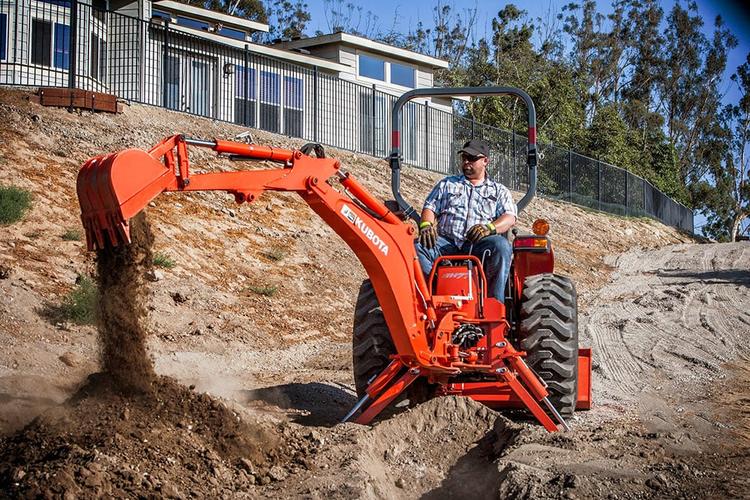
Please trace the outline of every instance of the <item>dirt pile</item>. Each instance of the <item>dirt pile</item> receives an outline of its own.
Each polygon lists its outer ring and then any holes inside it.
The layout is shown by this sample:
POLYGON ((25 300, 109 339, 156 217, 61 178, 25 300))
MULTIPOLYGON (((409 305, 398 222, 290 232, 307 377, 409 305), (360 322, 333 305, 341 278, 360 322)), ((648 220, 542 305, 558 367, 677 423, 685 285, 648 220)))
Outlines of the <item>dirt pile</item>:
POLYGON ((232 410, 209 396, 196 393, 166 377, 155 378, 149 393, 125 395, 105 374, 97 374, 66 404, 37 418, 20 433, 4 441, 0 453, 0 486, 9 495, 26 497, 159 496, 173 498, 194 495, 213 497, 284 479, 291 473, 309 466, 318 443, 311 434, 304 435, 288 427, 259 422, 232 410))

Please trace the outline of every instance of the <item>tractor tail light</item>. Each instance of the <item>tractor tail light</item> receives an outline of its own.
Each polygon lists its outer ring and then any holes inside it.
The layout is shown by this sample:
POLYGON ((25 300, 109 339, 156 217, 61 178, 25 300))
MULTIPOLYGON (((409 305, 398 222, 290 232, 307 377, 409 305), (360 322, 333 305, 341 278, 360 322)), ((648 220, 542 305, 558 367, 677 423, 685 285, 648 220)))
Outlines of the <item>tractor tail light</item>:
POLYGON ((548 241, 547 237, 543 236, 521 236, 515 238, 513 245, 514 249, 521 249, 542 251, 546 251, 548 248, 548 241))

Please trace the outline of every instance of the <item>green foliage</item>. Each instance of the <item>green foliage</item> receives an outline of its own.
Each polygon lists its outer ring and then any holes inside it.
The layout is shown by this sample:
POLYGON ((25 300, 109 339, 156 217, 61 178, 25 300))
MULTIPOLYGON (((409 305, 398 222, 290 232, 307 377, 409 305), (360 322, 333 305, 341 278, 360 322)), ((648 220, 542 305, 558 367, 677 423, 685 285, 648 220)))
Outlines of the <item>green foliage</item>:
POLYGON ((258 295, 260 295, 268 297, 272 297, 278 291, 278 286, 274 285, 251 285, 247 287, 246 286, 246 290, 258 295))
POLYGON ((67 229, 61 236, 62 239, 66 241, 80 241, 82 238, 82 234, 80 230, 76 229, 67 229))
POLYGON ((0 225, 8 225, 20 221, 31 207, 32 198, 31 193, 26 190, 13 186, 0 186, 0 225))
POLYGON ((94 281, 89 276, 80 276, 74 289, 64 296, 61 304, 57 311, 58 316, 62 319, 72 321, 77 324, 93 324, 95 320, 96 305, 98 300, 98 290, 94 281))
POLYGON ((730 104, 724 107, 718 125, 712 128, 709 143, 711 154, 706 156, 709 171, 707 175, 692 184, 691 193, 698 207, 706 217, 706 224, 703 228, 703 233, 719 241, 735 241, 743 225, 750 216, 750 141, 750 53, 731 79, 738 85, 741 95, 737 104, 730 104))
POLYGON ((587 131, 586 138, 586 150, 588 154, 600 160, 625 169, 632 170, 636 162, 637 151, 633 147, 628 128, 614 104, 608 104, 598 108, 591 125, 587 131))
POLYGON ((234 0, 181 0, 181 3, 188 4, 223 13, 229 13, 231 8, 234 7, 232 14, 242 18, 263 23, 267 23, 268 19, 265 7, 263 5, 262 0, 239 0, 239 3, 234 0))
POLYGON ((266 38, 270 41, 277 39, 288 40, 301 37, 305 30, 307 24, 312 18, 308 9, 308 4, 301 0, 273 0, 269 5, 266 12, 269 26, 269 32, 266 38))
POLYGON ((173 268, 176 264, 174 260, 166 253, 159 252, 154 255, 153 264, 158 267, 169 269, 173 268))

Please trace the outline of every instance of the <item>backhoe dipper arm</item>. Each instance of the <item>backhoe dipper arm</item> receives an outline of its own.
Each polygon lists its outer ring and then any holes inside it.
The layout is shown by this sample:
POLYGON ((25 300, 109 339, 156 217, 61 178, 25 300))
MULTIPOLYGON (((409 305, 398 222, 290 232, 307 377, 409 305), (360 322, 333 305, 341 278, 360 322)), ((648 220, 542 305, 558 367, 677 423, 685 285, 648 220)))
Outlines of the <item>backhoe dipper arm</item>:
POLYGON ((237 203, 252 202, 265 191, 295 191, 349 245, 361 262, 371 280, 402 363, 412 367, 424 367, 434 364, 425 332, 426 319, 433 315, 427 305, 427 288, 419 268, 413 243, 415 230, 392 213, 349 174, 342 173, 339 161, 328 158, 313 158, 300 152, 228 141, 207 141, 188 139, 178 135, 167 138, 148 152, 132 149, 115 154, 98 156, 87 161, 79 172, 77 188, 89 250, 102 249, 107 245, 126 244, 130 242, 128 221, 161 192, 219 190, 233 194, 237 203), (190 174, 187 145, 211 148, 217 152, 247 159, 268 160, 283 164, 282 168, 194 174, 190 174), (333 187, 327 180, 336 175, 351 197, 333 187))

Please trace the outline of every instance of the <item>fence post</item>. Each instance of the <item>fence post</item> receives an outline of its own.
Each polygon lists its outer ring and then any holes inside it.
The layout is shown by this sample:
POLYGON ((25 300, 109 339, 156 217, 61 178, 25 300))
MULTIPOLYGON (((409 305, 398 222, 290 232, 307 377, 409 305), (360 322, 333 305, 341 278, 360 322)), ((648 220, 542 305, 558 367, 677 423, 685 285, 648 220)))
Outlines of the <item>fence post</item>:
POLYGON ((598 170, 597 168, 598 178, 598 210, 602 211, 601 210, 602 196, 601 190, 602 192, 602 178, 601 163, 600 159, 597 159, 597 164, 598 170))
POLYGON ((78 0, 71 0, 70 15, 70 25, 69 54, 70 58, 68 72, 69 70, 68 81, 68 87, 72 89, 76 88, 76 71, 77 49, 78 0))
POLYGON ((165 19, 164 30, 164 37, 163 52, 162 63, 163 67, 162 72, 162 81, 163 95, 162 97, 163 101, 162 105, 164 108, 168 108, 168 83, 170 70, 168 61, 169 45, 169 19, 165 19))
POLYGON ((569 184, 569 200, 572 204, 573 200, 573 179, 572 160, 572 156, 573 152, 569 147, 568 158, 568 162, 569 184))
POLYGON ((429 101, 425 101, 425 159, 424 164, 425 168, 429 169, 429 101))
POLYGON ((516 138, 516 134, 513 129, 511 132, 512 146, 511 144, 512 164, 512 184, 511 189, 518 189, 517 174, 517 157, 516 138))
POLYGON ((646 205, 646 183, 645 179, 641 179, 643 180, 642 186, 643 184, 643 210, 644 214, 648 214, 647 208, 646 205))
POLYGON ((319 99, 318 80, 318 67, 314 65, 313 70, 313 95, 314 99, 313 106, 313 141, 317 143, 318 141, 318 103, 319 99))
POLYGON ((249 114, 249 68, 248 69, 249 61, 249 47, 247 43, 244 46, 243 60, 244 66, 243 73, 244 77, 243 81, 244 93, 243 112, 242 121, 243 125, 248 126, 250 123, 248 114, 249 114))
POLYGON ((376 157, 376 87, 374 83, 372 86, 372 118, 371 122, 372 138, 372 155, 376 157))
POLYGON ((626 210, 625 213, 628 217, 630 215, 629 204, 629 195, 628 191, 629 185, 629 176, 628 171, 629 170, 625 169, 625 206, 626 210))

